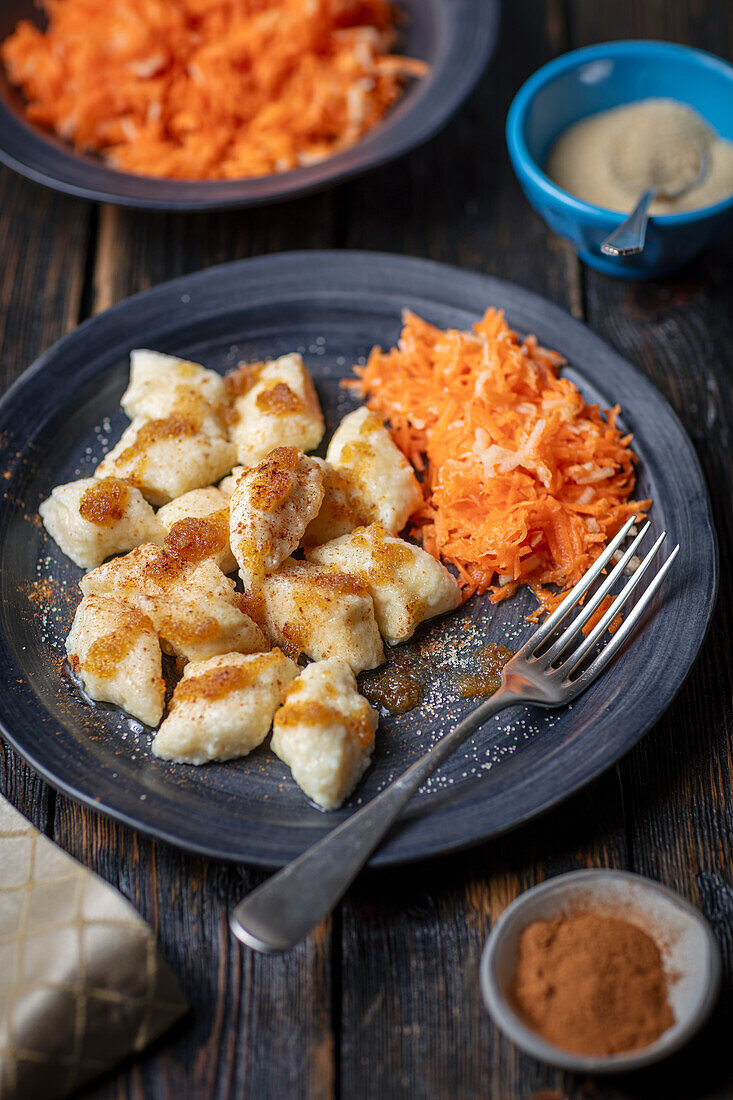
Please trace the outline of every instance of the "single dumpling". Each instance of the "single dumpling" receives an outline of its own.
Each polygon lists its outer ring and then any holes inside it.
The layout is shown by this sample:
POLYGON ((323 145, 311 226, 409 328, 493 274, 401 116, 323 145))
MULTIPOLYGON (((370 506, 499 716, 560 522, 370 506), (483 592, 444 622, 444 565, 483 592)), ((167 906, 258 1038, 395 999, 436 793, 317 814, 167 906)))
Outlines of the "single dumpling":
POLYGON ((162 505, 194 489, 210 485, 230 471, 236 459, 236 451, 207 413, 195 415, 174 414, 164 419, 136 418, 123 433, 118 443, 105 457, 95 472, 96 477, 116 477, 128 480, 154 505, 162 505))
POLYGON ((368 523, 371 510, 369 503, 365 501, 355 481, 347 469, 335 469, 327 461, 315 458, 323 472, 324 497, 318 515, 309 523, 302 540, 302 545, 306 547, 315 546, 332 540, 352 531, 358 526, 368 523))
POLYGON ((163 592, 184 579, 191 570, 191 565, 168 554, 164 548, 148 543, 141 546, 94 569, 82 578, 79 585, 84 596, 101 595, 113 596, 131 605, 139 604, 140 594, 151 588, 163 592))
POLYGON ((318 512, 323 498, 323 473, 318 463, 295 448, 281 447, 274 450, 258 465, 245 471, 239 479, 230 502, 230 542, 245 589, 251 591, 258 588, 266 574, 272 573, 298 546, 308 525, 318 512))
POLYGON ((219 654, 231 652, 252 653, 268 650, 269 646, 261 630, 245 610, 248 606, 236 591, 234 580, 225 576, 212 560, 208 559, 199 564, 183 583, 168 592, 164 598, 155 599, 152 617, 159 633, 164 650, 190 661, 200 661, 219 654))
POLYGON ((245 471, 245 467, 238 465, 232 469, 230 474, 228 475, 219 483, 218 488, 227 498, 231 498, 241 475, 245 471))
POLYGON ((230 438, 236 444, 238 460, 243 466, 252 466, 259 462, 273 449, 283 446, 295 447, 305 451, 313 450, 319 445, 325 430, 324 419, 313 383, 299 354, 287 354, 273 361, 243 366, 225 378, 230 400, 230 438))
POLYGON ((174 692, 167 715, 152 745, 153 753, 162 758, 188 764, 200 765, 213 760, 227 760, 246 755, 263 742, 269 731, 276 708, 280 705, 283 690, 299 673, 298 666, 275 648, 272 652, 249 655, 230 653, 188 664, 174 692))
POLYGON ((326 459, 334 467, 347 470, 355 483, 366 510, 363 522, 380 522, 389 533, 397 534, 422 502, 422 493, 412 467, 394 442, 379 416, 365 407, 360 407, 343 418, 328 447, 326 459))
POLYGON ((195 543, 188 546, 190 556, 185 557, 180 546, 171 545, 167 539, 162 547, 144 545, 99 567, 86 575, 80 583, 84 595, 110 595, 138 609, 150 619, 159 637, 164 651, 188 660, 202 660, 223 653, 234 652, 251 653, 270 649, 261 630, 245 610, 247 605, 242 596, 235 591, 235 582, 223 574, 211 557, 197 558, 204 548, 195 543))
POLYGON ((373 599, 376 617, 382 635, 391 646, 409 639, 422 621, 453 609, 461 604, 461 593, 455 578, 441 563, 421 548, 387 534, 380 523, 361 528, 328 544, 306 551, 308 559, 320 566, 335 568, 355 574, 367 587, 373 599))
POLYGON ((201 401, 205 402, 212 410, 220 414, 224 408, 225 390, 223 377, 214 371, 206 369, 199 364, 145 349, 135 349, 130 354, 130 377, 128 387, 121 400, 122 408, 129 418, 163 419, 201 401))
POLYGON ((48 532, 63 552, 78 566, 87 569, 96 567, 111 555, 123 553, 143 543, 162 541, 165 533, 152 508, 137 488, 118 478, 87 478, 56 487, 39 508, 39 513, 48 532))
POLYGON ((384 662, 384 653, 371 597, 364 583, 355 576, 290 559, 281 566, 278 572, 267 577, 262 584, 262 597, 264 604, 264 629, 270 640, 295 659, 303 652, 313 660, 340 657, 347 661, 354 673, 377 667, 384 662))
POLYGON ((88 696, 94 700, 115 704, 147 725, 156 726, 163 715, 165 684, 162 675, 161 647, 151 621, 138 610, 110 596, 89 596, 83 598, 77 609, 66 643, 71 668, 88 696))
POLYGON ((358 692, 353 673, 344 660, 331 659, 308 665, 297 680, 286 689, 284 705, 275 713, 271 748, 290 769, 296 783, 321 809, 330 810, 339 807, 352 790, 368 766, 373 749, 378 720, 376 712, 358 692))
POLYGON ((229 498, 214 486, 191 490, 162 507, 156 515, 168 538, 168 545, 197 542, 209 549, 205 556, 212 557, 223 573, 232 573, 237 566, 229 544, 229 498))

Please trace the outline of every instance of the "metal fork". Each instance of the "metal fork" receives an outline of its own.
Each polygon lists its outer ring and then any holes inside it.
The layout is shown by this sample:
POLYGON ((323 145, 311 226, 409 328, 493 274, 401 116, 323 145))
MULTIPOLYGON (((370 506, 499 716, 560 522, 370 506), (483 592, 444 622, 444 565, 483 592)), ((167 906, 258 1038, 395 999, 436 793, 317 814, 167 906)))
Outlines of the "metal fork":
POLYGON ((251 948, 265 952, 286 952, 307 936, 333 909, 395 821, 405 804, 455 749, 497 712, 519 703, 553 707, 568 703, 587 688, 618 654, 668 572, 680 548, 676 546, 610 640, 593 656, 594 647, 639 585, 667 534, 662 533, 592 630, 578 642, 577 637, 628 566, 650 526, 646 523, 596 590, 581 606, 578 602, 615 558, 634 523, 633 516, 553 613, 540 626, 504 668, 501 687, 385 789, 321 840, 244 898, 229 916, 233 934, 251 948), (558 629, 578 607, 580 611, 556 638, 558 629))

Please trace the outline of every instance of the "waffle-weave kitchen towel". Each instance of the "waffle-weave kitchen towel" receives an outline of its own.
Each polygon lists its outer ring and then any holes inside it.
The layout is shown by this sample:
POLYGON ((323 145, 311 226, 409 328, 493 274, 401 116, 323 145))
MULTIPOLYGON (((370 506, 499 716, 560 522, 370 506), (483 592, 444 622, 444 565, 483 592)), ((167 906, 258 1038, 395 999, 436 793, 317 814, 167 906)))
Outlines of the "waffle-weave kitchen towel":
POLYGON ((5 799, 0 800, 0 1100, 57 1100, 68 1095, 127 1056, 141 1050, 188 1011, 176 977, 159 955, 152 931, 133 908, 115 889, 78 863, 40 833, 5 799))

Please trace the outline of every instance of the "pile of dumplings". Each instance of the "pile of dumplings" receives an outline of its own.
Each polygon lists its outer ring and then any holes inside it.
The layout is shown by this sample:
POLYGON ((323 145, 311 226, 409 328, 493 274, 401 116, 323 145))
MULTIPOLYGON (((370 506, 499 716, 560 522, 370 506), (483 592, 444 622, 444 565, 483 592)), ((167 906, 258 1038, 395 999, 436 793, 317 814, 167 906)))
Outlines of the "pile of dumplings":
POLYGON ((135 350, 122 407, 131 422, 91 477, 56 487, 39 509, 46 529, 64 553, 86 572, 80 583, 82 595, 66 644, 70 666, 90 699, 114 704, 156 730, 151 751, 162 759, 195 765, 245 756, 267 739, 307 796, 324 810, 339 807, 370 763, 378 714, 358 692, 356 674, 384 663, 383 639, 391 646, 407 640, 422 621, 456 607, 462 601, 456 579, 428 553, 397 536, 423 499, 416 475, 378 416, 363 406, 345 416, 332 437, 325 460, 306 454, 320 445, 326 428, 317 393, 299 354, 243 366, 224 377, 197 364, 148 350, 135 350), (172 655, 181 674, 166 711, 163 654, 172 655))

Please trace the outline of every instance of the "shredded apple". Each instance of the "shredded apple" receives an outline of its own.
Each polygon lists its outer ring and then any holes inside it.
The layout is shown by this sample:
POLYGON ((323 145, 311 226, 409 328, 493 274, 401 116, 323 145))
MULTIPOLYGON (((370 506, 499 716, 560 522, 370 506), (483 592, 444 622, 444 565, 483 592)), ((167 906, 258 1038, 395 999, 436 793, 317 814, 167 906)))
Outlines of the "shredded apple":
POLYGON ((194 179, 254 177, 312 164, 354 144, 377 123, 400 94, 405 80, 428 71, 424 62, 389 54, 395 35, 395 15, 388 0, 40 0, 49 22, 45 31, 28 21, 20 22, 0 50, 9 79, 25 93, 27 119, 71 142, 78 150, 100 153, 118 169, 149 176, 194 179))
POLYGON ((355 369, 359 379, 345 383, 367 397, 369 406, 389 421, 395 442, 423 477, 425 502, 412 520, 425 548, 456 568, 464 595, 489 592, 494 603, 512 595, 522 583, 531 586, 543 610, 549 610, 585 572, 629 516, 641 517, 652 502, 631 500, 635 479, 631 438, 616 427, 618 407, 602 413, 598 406, 587 405, 572 381, 558 376, 563 356, 540 347, 532 335, 522 343, 508 327, 501 312, 490 308, 472 332, 441 330, 406 312, 399 346, 387 352, 374 348, 365 367, 355 369))

